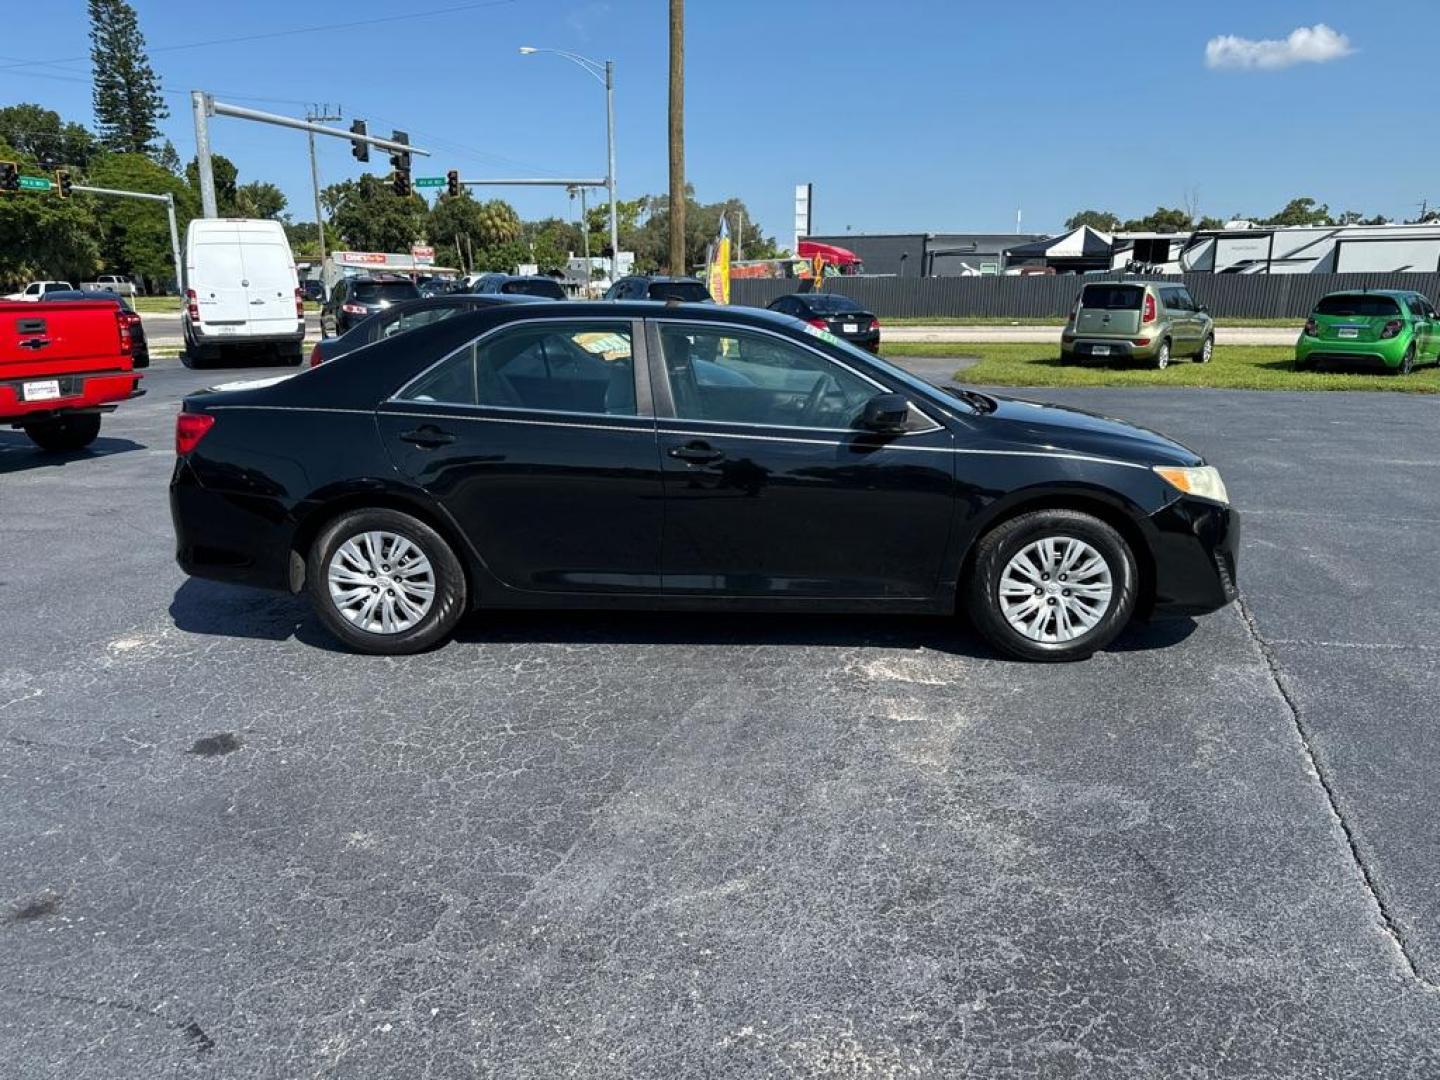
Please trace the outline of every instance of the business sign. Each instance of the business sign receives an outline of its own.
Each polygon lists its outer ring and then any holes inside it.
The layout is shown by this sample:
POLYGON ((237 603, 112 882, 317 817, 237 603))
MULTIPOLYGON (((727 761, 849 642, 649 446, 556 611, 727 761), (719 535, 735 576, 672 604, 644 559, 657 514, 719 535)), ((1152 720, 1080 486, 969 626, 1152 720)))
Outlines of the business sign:
POLYGON ((794 208, 794 250, 798 251, 799 240, 812 234, 813 206, 813 183, 796 184, 794 208))
POLYGON ((334 253, 333 257, 336 262, 343 265, 372 266, 387 266, 387 255, 383 253, 339 251, 334 253))
POLYGON ((416 263, 425 264, 433 264, 435 259, 435 251, 433 247, 424 245, 413 245, 410 250, 411 255, 416 263))

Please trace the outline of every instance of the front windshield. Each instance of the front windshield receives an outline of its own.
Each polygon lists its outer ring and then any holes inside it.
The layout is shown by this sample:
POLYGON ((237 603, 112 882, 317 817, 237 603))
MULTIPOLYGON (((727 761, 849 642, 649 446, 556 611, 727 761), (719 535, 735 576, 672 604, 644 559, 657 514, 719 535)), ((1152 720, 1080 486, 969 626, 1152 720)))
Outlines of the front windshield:
POLYGON ((966 410, 973 414, 981 411, 973 406, 872 353, 863 350, 840 337, 802 322, 794 320, 809 336, 819 339, 832 348, 861 363, 878 369, 921 395, 929 401, 953 409, 958 405, 963 405, 966 410))

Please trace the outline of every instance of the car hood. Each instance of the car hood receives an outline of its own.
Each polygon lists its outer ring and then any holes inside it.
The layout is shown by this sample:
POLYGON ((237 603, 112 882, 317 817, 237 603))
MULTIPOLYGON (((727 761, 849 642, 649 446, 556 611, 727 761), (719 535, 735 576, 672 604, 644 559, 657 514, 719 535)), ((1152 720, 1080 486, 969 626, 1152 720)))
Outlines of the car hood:
POLYGON ((1074 408, 1006 398, 995 398, 995 411, 980 414, 979 419, 986 434, 1022 449, 1048 449, 1120 460, 1142 465, 1203 465, 1203 459, 1184 445, 1159 433, 1131 423, 1074 408))

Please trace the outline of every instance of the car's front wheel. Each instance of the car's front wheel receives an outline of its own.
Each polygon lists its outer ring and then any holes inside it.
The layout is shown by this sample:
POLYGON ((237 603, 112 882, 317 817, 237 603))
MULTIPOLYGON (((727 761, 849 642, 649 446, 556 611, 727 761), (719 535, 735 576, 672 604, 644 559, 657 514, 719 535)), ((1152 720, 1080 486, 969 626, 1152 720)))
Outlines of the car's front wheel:
POLYGON ((1214 339, 1212 335, 1206 335, 1196 359, 1202 364, 1210 362, 1213 356, 1214 344, 1214 339))
POLYGON ((976 628, 996 649, 1028 661, 1061 661, 1085 659, 1112 641, 1133 616, 1137 595, 1137 568, 1133 551, 1114 528, 1090 514, 1066 509, 1032 511, 1005 522, 981 538, 966 589, 967 610, 976 628))
POLYGON ((319 617, 336 637, 359 652, 381 655, 399 655, 423 651, 447 637, 465 613, 467 593, 464 573, 454 550, 431 526, 407 514, 386 508, 345 513, 322 531, 311 548, 307 562, 307 589, 319 617))

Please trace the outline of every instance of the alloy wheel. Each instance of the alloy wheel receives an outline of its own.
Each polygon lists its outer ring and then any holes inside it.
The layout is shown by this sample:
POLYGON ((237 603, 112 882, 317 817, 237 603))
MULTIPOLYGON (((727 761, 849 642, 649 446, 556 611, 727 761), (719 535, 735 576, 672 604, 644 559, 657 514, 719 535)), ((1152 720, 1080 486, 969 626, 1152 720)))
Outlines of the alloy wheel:
POLYGON ((1026 545, 1009 560, 1000 577, 998 590, 1001 613, 1013 630, 1032 641, 1049 644, 1073 641, 1094 630, 1108 612, 1115 591, 1111 566, 1096 548, 1076 537, 1048 536, 1026 545))
POLYGON ((1156 359, 1157 369, 1163 370, 1167 368, 1170 360, 1170 343, 1167 341, 1161 343, 1156 359))
POLYGON ((434 603, 436 592, 436 576, 429 560, 414 542, 398 534, 384 531, 367 531, 350 537, 336 549, 327 569, 328 592, 335 609, 358 629, 377 634, 398 634, 410 630, 425 618, 434 603))

